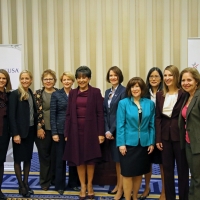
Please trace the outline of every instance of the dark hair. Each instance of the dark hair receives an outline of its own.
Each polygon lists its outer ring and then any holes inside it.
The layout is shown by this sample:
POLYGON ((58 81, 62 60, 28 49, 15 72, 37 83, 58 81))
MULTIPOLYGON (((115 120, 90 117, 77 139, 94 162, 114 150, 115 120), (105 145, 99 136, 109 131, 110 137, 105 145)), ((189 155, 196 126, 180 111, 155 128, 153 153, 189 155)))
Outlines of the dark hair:
POLYGON ((182 77, 184 73, 190 73, 191 74, 193 79, 197 82, 197 89, 199 89, 200 87, 200 75, 197 69, 196 68, 188 67, 184 69, 183 69, 180 74, 179 83, 181 86, 182 77))
POLYGON ((111 83, 110 82, 109 77, 111 69, 118 77, 120 85, 122 83, 124 78, 122 72, 120 68, 116 66, 112 66, 108 71, 106 77, 107 82, 111 83))
POLYGON ((7 92, 13 89, 12 88, 12 87, 9 74, 6 70, 2 69, 0 69, 0 73, 2 73, 6 78, 6 83, 5 87, 6 91, 7 92))
POLYGON ((156 71, 158 72, 161 79, 161 81, 158 87, 158 91, 161 91, 163 87, 163 75, 161 69, 157 67, 152 67, 149 71, 147 75, 146 81, 147 91, 148 92, 151 87, 149 80, 150 77, 153 72, 156 71))
POLYGON ((89 67, 85 66, 81 66, 76 70, 75 75, 76 80, 79 76, 85 76, 89 78, 91 78, 91 71, 89 67))
POLYGON ((142 78, 138 77, 133 77, 132 80, 131 78, 127 84, 126 89, 126 95, 129 97, 133 96, 132 95, 131 90, 131 86, 132 88, 135 84, 139 83, 138 84, 141 89, 141 97, 144 97, 146 93, 146 88, 147 88, 145 83, 142 78))

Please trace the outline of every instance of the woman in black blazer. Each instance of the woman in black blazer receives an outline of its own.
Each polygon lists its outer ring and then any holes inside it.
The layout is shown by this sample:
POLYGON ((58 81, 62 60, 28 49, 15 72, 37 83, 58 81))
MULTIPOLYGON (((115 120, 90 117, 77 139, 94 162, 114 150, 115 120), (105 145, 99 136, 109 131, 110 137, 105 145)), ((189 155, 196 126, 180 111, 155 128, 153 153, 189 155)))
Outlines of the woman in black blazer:
POLYGON ((5 195, 2 193, 1 188, 2 183, 3 179, 4 167, 4 163, 6 159, 6 156, 9 143, 10 139, 10 134, 8 128, 8 116, 7 112, 8 102, 8 97, 10 93, 11 88, 12 89, 9 75, 6 70, 2 69, 0 69, 0 200, 5 200, 7 199, 5 195))
POLYGON ((19 193, 25 197, 29 197, 34 192, 29 188, 28 181, 28 177, 30 169, 31 162, 33 149, 34 139, 36 135, 37 127, 37 115, 36 104, 34 100, 33 93, 29 87, 32 82, 32 76, 31 72, 25 70, 20 73, 19 79, 20 83, 18 89, 14 91, 10 94, 9 103, 9 121, 11 134, 13 138, 13 145, 14 165, 15 173, 18 181, 19 187, 19 193), (22 177, 21 162, 23 162, 23 181, 22 177))
MULTIPOLYGON (((55 182, 55 190, 57 190, 59 194, 63 194, 65 189, 66 171, 66 161, 62 160, 65 146, 64 129, 65 122, 66 116, 66 112, 68 101, 68 96, 75 79, 74 75, 70 72, 64 72, 60 78, 61 83, 62 81, 63 87, 61 90, 57 90, 56 92, 52 93, 50 105, 50 120, 52 137, 55 143, 56 151, 56 161, 55 182)), ((76 167, 74 166, 69 166, 69 177, 68 186, 74 190, 78 191, 81 190, 77 187, 80 185, 76 167)))
POLYGON ((191 175, 191 179, 189 191, 189 200, 195 200, 200 199, 200 132, 199 134, 200 126, 200 75, 196 68, 186 68, 181 72, 180 77, 180 82, 181 86, 187 94, 179 115, 180 140, 181 148, 185 149, 186 153, 187 161, 190 169, 191 175))
POLYGON ((123 76, 122 72, 117 66, 113 66, 108 70, 107 74, 106 79, 109 84, 110 82, 112 86, 110 89, 106 90, 104 100, 104 111, 105 131, 105 135, 106 137, 109 141, 111 156, 114 162, 116 162, 117 183, 114 189, 109 191, 108 190, 108 194, 115 194, 114 200, 115 199, 119 199, 123 196, 122 179, 121 171, 120 167, 119 158, 119 151, 117 147, 116 146, 116 115, 118 104, 121 99, 125 98, 125 87, 120 84, 123 82, 123 76))
POLYGON ((179 78, 179 71, 177 67, 173 65, 168 65, 164 70, 164 80, 163 91, 157 92, 156 95, 156 145, 158 149, 162 152, 162 160, 164 175, 165 190, 166 200, 175 200, 176 198, 175 186, 174 175, 175 161, 177 166, 178 178, 178 184, 179 200, 188 200, 189 180, 188 176, 189 172, 185 152, 180 147, 180 134, 178 124, 178 119, 182 104, 185 96, 184 92, 180 89, 178 80, 179 78))

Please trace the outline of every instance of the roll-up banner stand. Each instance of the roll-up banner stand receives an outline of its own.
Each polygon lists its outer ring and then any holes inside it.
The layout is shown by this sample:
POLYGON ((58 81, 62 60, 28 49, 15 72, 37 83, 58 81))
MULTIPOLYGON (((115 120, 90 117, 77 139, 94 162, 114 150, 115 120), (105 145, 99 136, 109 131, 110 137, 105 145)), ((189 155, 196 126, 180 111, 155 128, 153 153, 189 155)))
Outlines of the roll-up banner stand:
POLYGON ((188 67, 192 67, 196 68, 200 73, 200 38, 188 38, 188 67))
MULTIPOLYGON (((7 45, 0 45, 0 69, 4 69, 9 73, 13 90, 18 88, 19 82, 19 75, 22 69, 22 45, 20 44, 11 44, 7 45)), ((7 154, 6 162, 4 164, 5 171, 12 171, 14 170, 13 155, 12 144, 12 140, 11 138, 7 154)))

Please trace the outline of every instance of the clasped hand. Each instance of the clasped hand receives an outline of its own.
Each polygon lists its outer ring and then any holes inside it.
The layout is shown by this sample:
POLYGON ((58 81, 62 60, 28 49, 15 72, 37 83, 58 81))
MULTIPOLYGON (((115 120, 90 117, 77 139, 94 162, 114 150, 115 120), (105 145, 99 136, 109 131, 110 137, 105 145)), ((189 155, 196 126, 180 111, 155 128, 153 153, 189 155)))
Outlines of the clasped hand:
POLYGON ((13 141, 17 144, 20 144, 21 143, 21 139, 20 135, 17 135, 13 137, 13 141))
POLYGON ((37 133, 37 137, 41 139, 44 139, 45 137, 45 132, 42 128, 38 130, 37 133))

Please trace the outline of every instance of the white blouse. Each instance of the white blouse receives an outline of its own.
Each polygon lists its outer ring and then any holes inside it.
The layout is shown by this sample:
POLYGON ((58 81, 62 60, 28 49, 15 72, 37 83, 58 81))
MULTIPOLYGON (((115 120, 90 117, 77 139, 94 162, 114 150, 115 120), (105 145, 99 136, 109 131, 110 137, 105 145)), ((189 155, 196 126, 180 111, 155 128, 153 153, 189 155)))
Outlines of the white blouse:
POLYGON ((156 105, 156 94, 153 94, 152 90, 150 89, 152 88, 149 88, 150 98, 156 105))
POLYGON ((163 109, 162 113, 167 116, 170 117, 171 117, 174 106, 177 101, 178 95, 178 93, 170 95, 167 93, 165 97, 163 108, 163 109))

